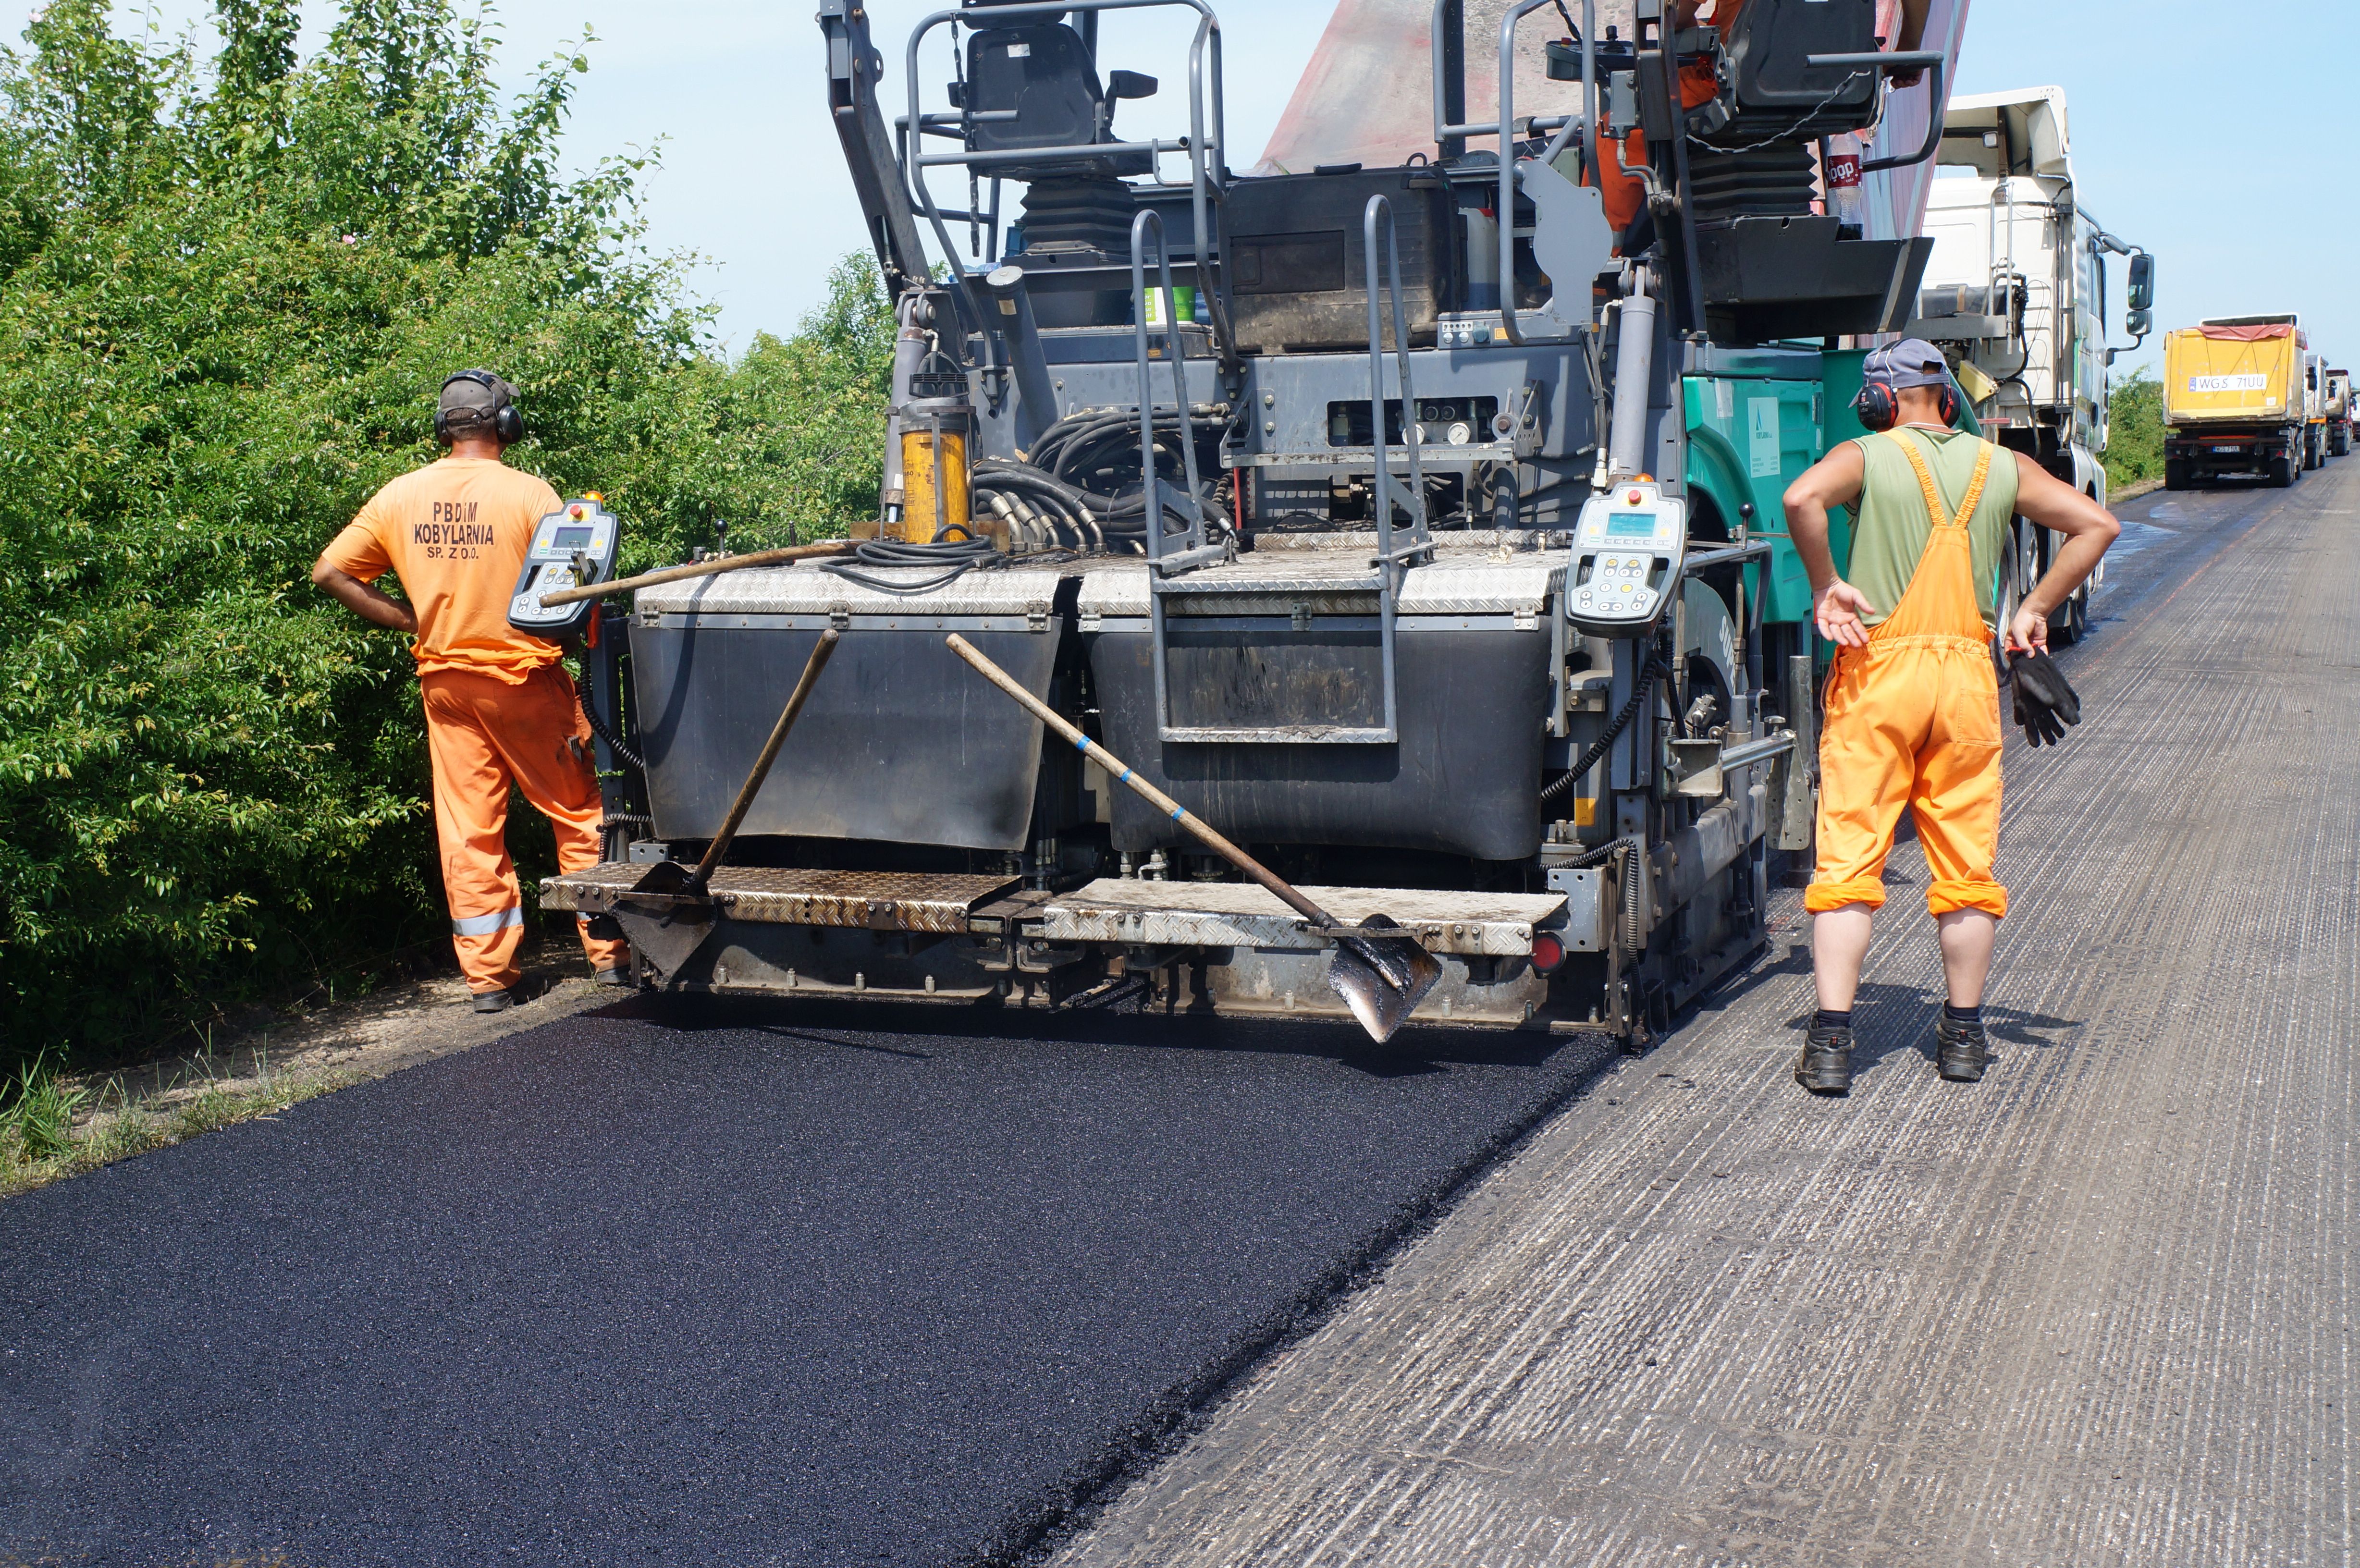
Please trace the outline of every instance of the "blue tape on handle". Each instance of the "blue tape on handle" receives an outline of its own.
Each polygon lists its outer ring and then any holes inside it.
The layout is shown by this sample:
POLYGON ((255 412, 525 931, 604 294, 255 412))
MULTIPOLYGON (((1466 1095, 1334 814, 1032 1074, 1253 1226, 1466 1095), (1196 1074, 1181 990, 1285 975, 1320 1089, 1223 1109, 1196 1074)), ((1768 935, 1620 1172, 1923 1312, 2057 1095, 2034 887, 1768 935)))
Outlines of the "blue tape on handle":
POLYGON ((1186 815, 1184 809, 1175 808, 1170 814, 1173 821, 1177 822, 1186 815))

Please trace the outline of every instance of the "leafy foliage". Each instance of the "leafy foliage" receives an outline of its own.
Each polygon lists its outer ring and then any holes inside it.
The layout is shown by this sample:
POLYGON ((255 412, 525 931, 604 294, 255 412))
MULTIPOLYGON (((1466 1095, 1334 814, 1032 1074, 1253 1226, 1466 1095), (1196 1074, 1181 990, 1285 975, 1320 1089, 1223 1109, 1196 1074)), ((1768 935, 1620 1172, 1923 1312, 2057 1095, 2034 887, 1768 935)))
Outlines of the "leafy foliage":
POLYGON ((686 301, 677 265, 641 247, 633 194, 647 160, 616 158, 574 179, 559 173, 556 146, 588 40, 560 46, 513 105, 497 102, 492 29, 443 0, 348 0, 316 58, 299 60, 294 0, 216 0, 220 53, 154 52, 110 34, 105 0, 55 0, 26 31, 27 53, 0 52, 0 1052, 80 1047, 148 1027, 214 990, 272 985, 445 931, 427 813, 422 733, 406 647, 326 602, 306 581, 312 558, 377 486, 434 456, 429 430, 441 377, 461 365, 491 365, 518 384, 530 434, 510 457, 566 492, 601 489, 630 527, 627 566, 679 559, 731 522, 731 540, 825 537, 873 506, 890 320, 865 263, 839 267, 826 305, 790 341, 763 337, 734 365, 712 353, 707 313, 686 301))
POLYGON ((2164 424, 2161 385, 2144 365, 2114 385, 2110 391, 2107 449, 2103 459, 2110 490, 2161 477, 2163 471, 2164 424))

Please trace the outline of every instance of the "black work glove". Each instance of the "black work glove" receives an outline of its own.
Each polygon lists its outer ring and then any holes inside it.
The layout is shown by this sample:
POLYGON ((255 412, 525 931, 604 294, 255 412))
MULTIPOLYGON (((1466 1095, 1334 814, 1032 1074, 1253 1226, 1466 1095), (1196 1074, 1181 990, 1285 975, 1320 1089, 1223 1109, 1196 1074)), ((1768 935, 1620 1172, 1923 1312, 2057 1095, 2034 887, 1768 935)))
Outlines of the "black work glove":
POLYGON ((2015 718, 2035 748, 2044 744, 2054 746, 2062 739, 2068 727, 2079 724, 2081 711, 2078 696, 2046 652, 2011 656, 2015 718))

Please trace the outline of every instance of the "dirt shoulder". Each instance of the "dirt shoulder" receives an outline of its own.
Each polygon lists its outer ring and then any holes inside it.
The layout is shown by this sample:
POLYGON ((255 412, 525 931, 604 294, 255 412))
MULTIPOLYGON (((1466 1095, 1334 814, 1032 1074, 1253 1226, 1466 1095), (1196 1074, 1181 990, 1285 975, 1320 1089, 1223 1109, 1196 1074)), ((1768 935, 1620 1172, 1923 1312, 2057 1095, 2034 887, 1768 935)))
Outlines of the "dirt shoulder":
POLYGON ((311 1008, 298 1015, 261 1013, 242 1028, 114 1070, 58 1079, 59 1112, 49 1136, 35 1140, 21 1126, 0 1145, 0 1199, 339 1089, 461 1051, 617 1000, 623 993, 592 985, 577 953, 551 943, 528 961, 518 1007, 483 1016, 471 1010, 465 983, 453 972, 395 982, 361 997, 311 1008))

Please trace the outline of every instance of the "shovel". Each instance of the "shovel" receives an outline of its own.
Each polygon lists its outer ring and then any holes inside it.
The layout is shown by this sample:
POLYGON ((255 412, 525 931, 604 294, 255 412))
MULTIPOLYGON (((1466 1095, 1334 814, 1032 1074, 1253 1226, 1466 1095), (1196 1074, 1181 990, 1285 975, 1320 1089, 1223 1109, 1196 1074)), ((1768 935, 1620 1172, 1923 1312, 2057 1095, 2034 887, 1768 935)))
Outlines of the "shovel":
POLYGON ((1306 919, 1337 944, 1327 979, 1373 1040, 1387 1041, 1441 978, 1441 966, 1415 938, 1382 913, 1372 914, 1358 927, 1347 926, 1152 785, 1042 702, 957 634, 946 639, 955 653, 1116 779, 1134 790, 1201 842, 1306 919))
POLYGON ((707 886, 723 860, 820 673, 829 660, 841 637, 836 629, 823 631, 787 702, 720 828, 693 871, 670 859, 657 863, 627 892, 617 898, 611 910, 622 926, 635 953, 656 970, 661 982, 668 983, 711 934, 718 913, 707 886))

